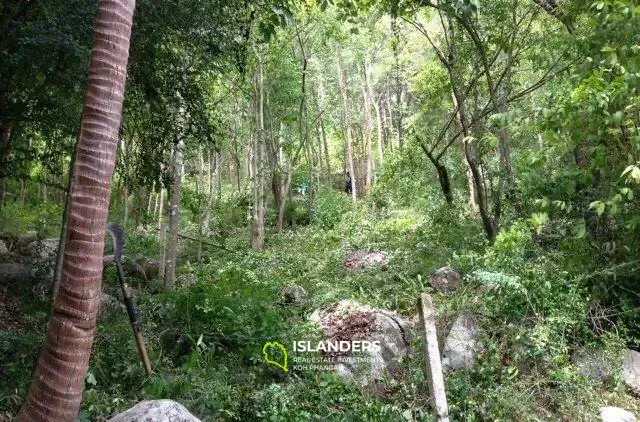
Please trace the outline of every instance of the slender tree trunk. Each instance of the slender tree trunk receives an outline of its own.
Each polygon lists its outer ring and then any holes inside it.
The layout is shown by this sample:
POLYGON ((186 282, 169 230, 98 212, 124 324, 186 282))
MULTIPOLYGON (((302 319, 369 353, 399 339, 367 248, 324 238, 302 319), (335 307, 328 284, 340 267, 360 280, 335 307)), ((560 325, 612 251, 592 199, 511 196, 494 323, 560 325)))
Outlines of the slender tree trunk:
POLYGON ((175 274, 179 235, 179 222, 180 200, 180 194, 182 178, 184 142, 181 140, 174 144, 172 161, 173 181, 171 192, 171 196, 168 221, 169 227, 169 242, 167 247, 164 276, 164 289, 171 290, 175 288, 176 272, 175 274))
POLYGON ((252 243, 252 249, 255 251, 262 251, 264 244, 264 192, 263 169, 263 151, 265 124, 264 119, 264 101, 263 68, 263 59, 258 53, 258 68, 254 80, 254 90, 256 98, 255 103, 257 125, 257 129, 253 141, 253 201, 251 227, 252 231, 251 237, 252 243))
MULTIPOLYGON (((324 154, 327 176, 327 180, 329 185, 333 185, 332 177, 332 173, 330 161, 330 152, 328 144, 324 120, 321 114, 318 120, 318 126, 320 131, 322 142, 324 149, 324 154)), ((319 78, 318 83, 318 88, 317 92, 318 98, 318 103, 319 109, 324 110, 326 106, 325 99, 324 82, 322 78, 319 78)))
POLYGON ((330 160, 330 153, 325 128, 324 121, 321 117, 319 120, 319 125, 321 133, 323 146, 324 147, 325 155, 324 155, 327 174, 327 180, 330 186, 333 182, 332 170, 330 160))
POLYGON ((160 248, 162 252, 161 259, 159 267, 159 277, 164 280, 165 269, 166 263, 166 254, 167 250, 166 245, 166 227, 164 211, 165 195, 166 189, 162 188, 160 194, 160 200, 158 220, 158 234, 157 241, 160 248))
MULTIPOLYGON (((387 126, 388 130, 388 141, 390 149, 393 151, 394 147, 393 136, 393 132, 395 129, 395 122, 393 117, 393 113, 390 96, 387 91, 386 102, 386 106, 388 118, 387 120, 388 124, 387 126)), ((396 137, 397 140, 397 134, 396 137)))
POLYGON ((364 120, 365 138, 366 160, 365 187, 366 192, 369 193, 372 185, 374 168, 374 163, 372 145, 373 128, 371 118, 372 99, 371 84, 371 70, 366 60, 364 61, 364 81, 363 85, 364 107, 364 120))
POLYGON ((4 200, 6 188, 6 179, 7 175, 6 173, 8 165, 8 160, 11 148, 11 133, 14 122, 13 119, 8 119, 0 124, 0 210, 4 204, 4 200))
MULTIPOLYGON (((383 141, 384 142, 383 130, 382 113, 381 113, 379 101, 373 105, 376 114, 377 132, 377 150, 379 165, 383 165, 384 161, 383 141)), ((370 83, 369 88, 370 92, 372 93, 371 85, 370 83)))
POLYGON ((59 238, 59 243, 56 258, 56 263, 54 271, 54 276, 52 288, 52 298, 55 299, 62 279, 64 256, 67 243, 67 230, 69 218, 70 197, 69 194, 73 180, 73 170, 76 158, 78 141, 76 139, 76 145, 72 154, 68 176, 67 188, 65 192, 65 204, 63 212, 61 230, 59 238))
POLYGON ((134 5, 134 0, 100 0, 94 33, 87 92, 70 192, 68 232, 68 246, 65 251, 62 282, 54 304, 47 337, 42 348, 33 382, 28 397, 18 416, 18 421, 75 421, 80 407, 94 335, 101 292, 105 226, 108 212, 112 177, 114 170, 126 75, 129 45, 134 5))
POLYGON ((353 148, 349 125, 348 107, 347 76, 346 72, 343 68, 341 52, 339 52, 337 61, 338 65, 338 72, 340 88, 342 92, 343 102, 343 127, 345 139, 347 167, 351 177, 352 185, 351 194, 353 202, 355 203, 357 199, 357 194, 356 190, 357 181, 355 172, 353 148))

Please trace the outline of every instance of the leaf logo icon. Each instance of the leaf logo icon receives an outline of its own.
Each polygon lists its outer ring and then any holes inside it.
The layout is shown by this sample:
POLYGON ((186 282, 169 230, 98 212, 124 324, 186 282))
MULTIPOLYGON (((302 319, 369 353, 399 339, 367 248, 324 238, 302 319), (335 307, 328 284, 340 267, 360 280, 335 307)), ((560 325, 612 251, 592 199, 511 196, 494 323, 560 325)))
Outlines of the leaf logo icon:
POLYGON ((282 369, 283 371, 288 372, 287 364, 288 360, 288 355, 286 349, 283 345, 278 342, 267 342, 263 347, 263 353, 266 363, 274 365, 282 369), (280 350, 283 357, 282 362, 276 357, 281 353, 276 352, 280 350), (271 356, 274 359, 270 359, 271 356))

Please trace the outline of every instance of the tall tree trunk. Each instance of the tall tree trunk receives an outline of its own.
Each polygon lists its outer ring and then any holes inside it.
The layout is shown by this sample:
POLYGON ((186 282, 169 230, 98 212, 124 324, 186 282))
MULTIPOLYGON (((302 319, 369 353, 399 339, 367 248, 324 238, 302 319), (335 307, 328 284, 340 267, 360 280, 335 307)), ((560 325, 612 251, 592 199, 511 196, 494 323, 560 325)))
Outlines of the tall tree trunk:
POLYGON ((160 248, 162 252, 161 259, 159 267, 159 277, 164 280, 165 269, 166 263, 166 227, 164 209, 166 190, 165 188, 161 188, 160 197, 160 201, 158 217, 158 234, 157 241, 160 248))
POLYGON ((263 162, 263 151, 265 124, 264 119, 264 100, 263 59, 258 53, 258 69, 254 77, 255 109, 255 115, 257 123, 257 129, 253 139, 253 157, 252 161, 253 171, 253 200, 251 226, 251 233, 252 249, 255 251, 262 251, 264 244, 264 197, 263 162))
POLYGON ((69 219, 70 198, 69 194, 73 180, 73 170, 75 163, 78 145, 78 141, 76 139, 76 145, 72 154, 71 155, 71 159, 68 177, 67 187, 65 193, 65 203, 63 211, 61 230, 59 238, 59 242, 56 257, 56 263, 54 271, 54 275, 52 289, 52 298, 55 299, 62 279, 64 260, 64 255, 67 243, 67 236, 68 232, 67 230, 69 219))
POLYGON ((75 421, 80 407, 94 335, 101 292, 105 226, 108 212, 112 178, 115 164, 126 74, 130 36, 135 2, 131 0, 100 0, 97 21, 94 33, 87 92, 70 192, 68 232, 68 246, 65 251, 62 283, 53 306, 47 337, 41 351, 34 379, 27 399, 18 416, 18 421, 75 421))
MULTIPOLYGON (((380 167, 383 164, 384 160, 383 141, 384 143, 382 113, 380 109, 381 108, 379 100, 373 105, 376 114, 377 132, 377 151, 379 163, 380 167)), ((370 92, 372 93, 371 83, 369 87, 370 92)))
POLYGON ((330 158, 330 154, 326 132, 324 123, 324 119, 321 117, 319 120, 319 125, 321 133, 322 139, 322 143, 324 148, 325 154, 324 156, 327 174, 327 180, 330 186, 333 182, 332 170, 331 167, 330 158))
POLYGON ((363 85, 364 107, 364 120, 365 138, 366 160, 365 187, 366 192, 369 193, 371 188, 374 169, 374 165, 372 145, 373 128, 371 118, 372 99, 371 84, 370 80, 371 78, 371 70, 366 60, 364 61, 364 81, 363 85))
POLYGON ((0 124, 0 209, 2 208, 4 201, 6 186, 6 179, 7 175, 6 173, 8 165, 8 160, 11 148, 11 133, 13 125, 13 119, 7 119, 0 124))
MULTIPOLYGON (((321 114, 318 119, 318 125, 320 132, 322 140, 322 144, 324 149, 325 154, 324 154, 327 176, 328 185, 332 185, 332 173, 330 161, 330 153, 328 145, 324 119, 321 114)), ((324 110, 326 106, 325 101, 324 81, 321 76, 318 81, 318 88, 317 92, 318 100, 318 106, 320 110, 324 110)))
POLYGON ((348 110, 347 76, 346 71, 343 67, 341 53, 339 50, 338 55, 338 72, 340 88, 342 92, 343 104, 343 127, 345 139, 346 159, 349 173, 351 177, 351 181, 352 185, 351 190, 351 196, 354 203, 356 202, 357 198, 356 186, 357 184, 354 162, 353 145, 350 132, 348 110))
POLYGON ((164 276, 164 288, 167 290, 174 290, 176 277, 176 263, 178 246, 179 226, 180 196, 183 166, 183 157, 184 141, 182 140, 174 144, 174 149, 172 155, 172 163, 173 181, 171 191, 171 198, 169 208, 168 225, 169 223, 169 242, 166 251, 166 256, 164 276))

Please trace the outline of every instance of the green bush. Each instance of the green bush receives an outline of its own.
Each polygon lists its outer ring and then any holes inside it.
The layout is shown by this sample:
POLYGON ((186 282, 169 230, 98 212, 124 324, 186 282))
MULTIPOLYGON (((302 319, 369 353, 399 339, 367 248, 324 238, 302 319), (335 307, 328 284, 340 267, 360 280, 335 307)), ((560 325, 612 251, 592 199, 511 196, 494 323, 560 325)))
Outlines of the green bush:
POLYGON ((240 351, 245 357, 260 358, 262 345, 268 338, 277 338, 284 330, 284 317, 274 305, 277 300, 278 286, 274 286, 267 280, 259 279, 252 271, 230 266, 220 271, 215 283, 197 283, 184 290, 163 295, 161 300, 167 303, 170 308, 167 318, 172 327, 181 327, 183 338, 191 339, 190 343, 197 343, 196 339, 203 335, 203 341, 208 344, 217 344, 240 351))
POLYGON ((344 214, 349 208, 350 201, 348 196, 341 192, 327 187, 322 187, 317 194, 314 203, 312 219, 313 224, 315 224, 325 229, 332 229, 335 225, 341 221, 344 214))

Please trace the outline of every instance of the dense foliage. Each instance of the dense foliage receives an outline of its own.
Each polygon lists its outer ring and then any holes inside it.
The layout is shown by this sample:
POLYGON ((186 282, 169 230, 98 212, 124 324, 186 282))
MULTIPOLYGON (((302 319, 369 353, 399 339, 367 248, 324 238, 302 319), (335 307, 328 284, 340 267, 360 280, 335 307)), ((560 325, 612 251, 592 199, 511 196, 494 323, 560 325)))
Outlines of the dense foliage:
MULTIPOLYGON (((415 322, 417 296, 426 290, 433 295, 439 319, 447 323, 460 312, 474 312, 482 328, 483 350, 473 368, 448 376, 446 386, 452 420, 594 420, 601 405, 618 405, 637 412, 640 404, 617 373, 594 382, 579 374, 571 359, 579 349, 597 348, 618 363, 625 349, 640 349, 640 298, 638 294, 640 149, 640 8, 630 0, 568 0, 563 2, 447 0, 441 1, 138 1, 110 217, 126 227, 125 255, 162 259, 169 247, 164 231, 179 227, 178 281, 158 278, 131 281, 155 374, 145 379, 125 311, 99 318, 80 420, 99 420, 149 398, 173 398, 206 420, 382 420, 431 420, 419 337, 403 374, 378 392, 318 370, 285 373, 263 363, 262 344, 275 338, 285 342, 319 336, 307 316, 344 298, 397 312, 415 322), (342 264, 352 251, 386 251, 391 258, 389 268, 352 272, 342 264), (465 280, 453 296, 435 292, 427 283, 431 273, 447 265, 459 271, 465 280), (283 302, 280 291, 291 284, 305 288, 310 299, 293 304, 283 302), (171 204, 181 210, 176 222, 167 217, 171 204)), ((91 25, 97 2, 0 2, 0 239, 11 239, 35 229, 41 239, 59 237, 89 58, 91 25)), ((12 284, 0 279, 0 419, 15 415, 26 394, 52 302, 28 280, 12 284)), ((119 298, 114 270, 105 270, 104 291, 119 298)), ((22 252, 10 244, 11 252, 0 256, 0 264, 22 252)))

